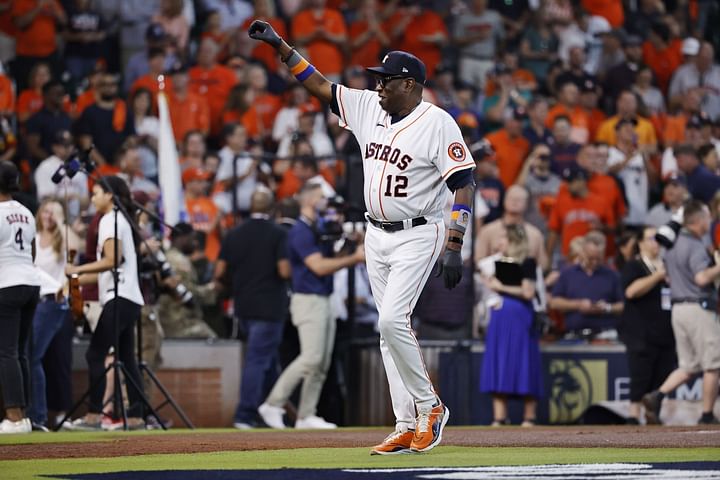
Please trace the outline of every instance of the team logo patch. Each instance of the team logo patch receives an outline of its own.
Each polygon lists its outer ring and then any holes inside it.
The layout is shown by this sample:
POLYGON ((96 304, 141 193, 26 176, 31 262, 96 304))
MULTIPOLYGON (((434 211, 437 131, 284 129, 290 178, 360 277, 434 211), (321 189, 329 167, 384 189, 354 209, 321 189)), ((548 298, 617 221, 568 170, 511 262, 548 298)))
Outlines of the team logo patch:
POLYGON ((465 159, 466 155, 465 148, 460 142, 454 142, 449 145, 448 150, 449 155, 454 161, 461 162, 465 159))

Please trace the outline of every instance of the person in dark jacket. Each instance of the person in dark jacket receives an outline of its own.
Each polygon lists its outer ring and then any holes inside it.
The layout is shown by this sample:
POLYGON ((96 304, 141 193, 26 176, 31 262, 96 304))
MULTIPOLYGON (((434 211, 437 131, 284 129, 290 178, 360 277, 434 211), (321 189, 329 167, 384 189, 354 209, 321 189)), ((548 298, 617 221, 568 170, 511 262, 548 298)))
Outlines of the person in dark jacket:
POLYGON ((626 347, 630 378, 630 397, 631 403, 628 424, 639 424, 641 401, 643 395, 659 387, 663 381, 674 369, 677 362, 674 337, 671 322, 671 312, 670 291, 663 262, 660 253, 660 247, 655 238, 656 231, 654 227, 647 226, 641 229, 637 238, 637 255, 626 263, 621 272, 621 281, 625 298, 625 305, 619 327, 620 338, 626 347))
POLYGON ((283 337, 283 327, 288 307, 286 281, 290 276, 290 264, 287 257, 286 230, 275 224, 270 217, 274 205, 272 193, 267 190, 256 190, 251 197, 250 218, 229 232, 223 241, 215 272, 215 280, 230 287, 234 304, 235 314, 238 318, 245 342, 245 353, 240 390, 240 398, 234 417, 234 428, 245 429, 257 426, 257 409, 267 394, 266 385, 271 384, 276 372, 278 349, 283 337))

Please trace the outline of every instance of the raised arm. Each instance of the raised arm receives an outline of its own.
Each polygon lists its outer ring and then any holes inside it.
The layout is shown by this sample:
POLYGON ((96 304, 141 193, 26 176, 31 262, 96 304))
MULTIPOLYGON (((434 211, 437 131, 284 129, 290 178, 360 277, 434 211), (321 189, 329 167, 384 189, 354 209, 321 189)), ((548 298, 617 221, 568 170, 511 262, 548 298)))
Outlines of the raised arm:
POLYGON ((325 78, 322 73, 318 71, 281 37, 277 33, 269 23, 259 20, 255 20, 250 26, 248 30, 248 35, 253 39, 265 42, 274 48, 280 56, 282 62, 285 63, 295 77, 306 89, 309 93, 325 103, 331 103, 332 99, 332 83, 325 78))

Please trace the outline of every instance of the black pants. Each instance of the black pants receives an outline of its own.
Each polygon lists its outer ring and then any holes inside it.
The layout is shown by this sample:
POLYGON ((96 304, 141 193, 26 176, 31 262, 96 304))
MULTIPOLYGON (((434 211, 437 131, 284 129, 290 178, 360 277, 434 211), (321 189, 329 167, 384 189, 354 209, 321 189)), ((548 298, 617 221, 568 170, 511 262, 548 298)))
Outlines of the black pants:
MULTIPOLYGON (((88 364, 89 380, 91 388, 89 409, 89 413, 101 413, 103 406, 103 397, 105 389, 105 359, 110 349, 115 343, 116 328, 115 319, 118 320, 117 330, 118 338, 118 358, 124 365, 128 376, 138 387, 141 391, 136 390, 129 381, 127 387, 129 404, 128 417, 141 417, 142 407, 141 401, 142 381, 138 368, 135 353, 135 328, 141 317, 141 306, 121 297, 105 303, 96 328, 91 338, 90 345, 86 353, 86 359, 88 364), (117 317, 114 309, 117 308, 117 317)), ((116 397, 120 392, 115 391, 116 397)), ((116 406, 120 405, 115 401, 116 406)))
POLYGON ((647 344, 643 350, 628 350, 627 355, 630 378, 630 399, 633 403, 641 401, 643 395, 658 388, 672 371, 676 368, 677 364, 676 350, 673 346, 662 346, 647 344))
POLYGON ((29 338, 31 333, 33 318, 39 295, 39 287, 33 286, 21 285, 0 289, 0 386, 2 390, 5 408, 23 408, 29 405, 30 387, 30 373, 27 355, 29 338))

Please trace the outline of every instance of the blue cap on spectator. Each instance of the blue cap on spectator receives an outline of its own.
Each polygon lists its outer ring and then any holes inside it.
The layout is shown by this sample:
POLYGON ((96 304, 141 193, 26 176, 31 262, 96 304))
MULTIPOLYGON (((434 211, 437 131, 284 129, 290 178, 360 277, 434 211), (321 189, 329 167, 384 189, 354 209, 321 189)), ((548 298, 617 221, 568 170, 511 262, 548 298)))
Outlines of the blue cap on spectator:
POLYGON ((147 26, 145 37, 147 41, 158 41, 166 39, 166 33, 162 25, 157 23, 152 23, 147 26))
POLYGON ((424 85, 426 78, 426 68, 423 62, 415 56, 409 53, 402 51, 390 51, 384 58, 381 66, 368 68, 366 70, 374 74, 384 76, 401 76, 415 79, 416 82, 424 85))

